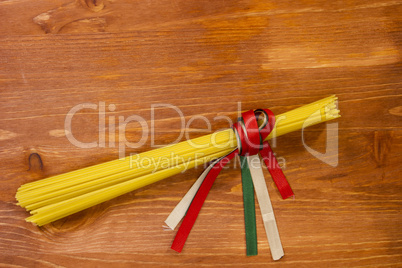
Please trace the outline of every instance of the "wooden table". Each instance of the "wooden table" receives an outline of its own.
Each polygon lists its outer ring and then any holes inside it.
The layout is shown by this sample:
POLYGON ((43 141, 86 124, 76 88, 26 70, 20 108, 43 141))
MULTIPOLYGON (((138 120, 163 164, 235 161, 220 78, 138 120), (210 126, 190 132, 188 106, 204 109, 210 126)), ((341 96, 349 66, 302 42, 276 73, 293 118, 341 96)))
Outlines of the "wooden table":
MULTIPOLYGON (((0 184, 0 267, 110 267, 161 266, 262 266, 273 265, 299 267, 402 266, 401 189, 402 97, 402 1, 371 0, 367 1, 253 1, 173 0, 137 1, 5 0, 0 2, 0 184), (14 196, 20 184, 118 158, 119 150, 119 117, 141 116, 150 128, 152 107, 164 104, 174 105, 184 114, 188 137, 195 137, 230 126, 220 115, 235 121, 238 109, 270 108, 278 114, 333 94, 339 97, 342 117, 338 120, 339 157, 337 167, 330 166, 307 151, 300 131, 276 139, 275 153, 285 162, 284 171, 296 195, 295 200, 282 200, 269 175, 266 179, 274 208, 285 253, 279 262, 272 261, 260 217, 257 212, 259 256, 246 257, 240 173, 238 165, 223 171, 214 185, 181 255, 169 248, 176 232, 162 229, 164 219, 203 170, 198 168, 120 197, 40 228, 24 221, 29 214, 17 205, 14 196), (72 123, 72 133, 77 140, 86 143, 95 142, 95 148, 78 148, 69 141, 64 131, 67 112, 83 102, 95 105, 93 109, 82 109, 75 114, 72 123), (106 124, 99 134, 99 109, 105 104, 106 124), (211 121, 211 130, 201 118, 197 114, 211 121)), ((181 122, 177 111, 167 106, 155 109, 154 142, 150 132, 145 134, 146 142, 138 148, 126 148, 126 154, 148 151, 156 144, 167 144, 180 138, 181 122)), ((304 142, 314 150, 325 153, 327 124, 305 129, 304 142)), ((127 125, 126 138, 133 143, 142 138, 141 124, 133 122, 127 125)))

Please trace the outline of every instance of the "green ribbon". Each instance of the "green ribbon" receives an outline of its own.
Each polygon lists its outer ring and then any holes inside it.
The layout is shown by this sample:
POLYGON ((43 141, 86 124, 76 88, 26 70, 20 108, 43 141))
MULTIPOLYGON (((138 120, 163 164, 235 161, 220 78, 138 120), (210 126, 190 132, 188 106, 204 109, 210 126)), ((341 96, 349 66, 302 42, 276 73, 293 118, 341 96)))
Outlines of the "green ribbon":
POLYGON ((254 189, 253 183, 251 175, 248 164, 247 157, 240 156, 241 167, 242 183, 243 196, 244 212, 245 223, 246 245, 246 250, 247 256, 253 256, 258 254, 257 243, 256 220, 255 210, 254 189))

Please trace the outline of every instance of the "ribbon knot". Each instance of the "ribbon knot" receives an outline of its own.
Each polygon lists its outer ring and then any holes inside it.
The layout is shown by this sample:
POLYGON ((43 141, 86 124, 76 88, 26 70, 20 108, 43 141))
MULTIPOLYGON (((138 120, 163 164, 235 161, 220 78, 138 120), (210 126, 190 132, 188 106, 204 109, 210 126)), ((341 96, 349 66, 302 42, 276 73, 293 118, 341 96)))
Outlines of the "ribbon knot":
POLYGON ((238 151, 239 155, 245 156, 258 154, 261 149, 262 151, 264 141, 268 136, 271 132, 274 127, 275 123, 275 117, 273 113, 268 109, 259 109, 254 111, 252 110, 242 113, 242 117, 238 119, 238 121, 232 127, 236 135, 238 147, 238 151), (263 115, 260 126, 259 126, 258 122, 261 117, 263 115))

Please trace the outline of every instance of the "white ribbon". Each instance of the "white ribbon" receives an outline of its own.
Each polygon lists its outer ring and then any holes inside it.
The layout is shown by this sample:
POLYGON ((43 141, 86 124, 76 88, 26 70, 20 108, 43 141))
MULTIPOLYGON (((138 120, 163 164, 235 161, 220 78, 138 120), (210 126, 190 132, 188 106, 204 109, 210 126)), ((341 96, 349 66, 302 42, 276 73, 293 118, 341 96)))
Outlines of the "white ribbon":
POLYGON ((278 260, 285 255, 284 253, 279 234, 272 206, 266 184, 261 165, 261 161, 258 155, 249 156, 247 157, 248 163, 254 186, 262 217, 272 256, 273 260, 278 260))
POLYGON ((223 157, 215 160, 208 166, 196 181, 190 189, 182 199, 176 206, 169 215, 165 221, 166 225, 171 229, 174 230, 181 220, 182 220, 186 213, 193 199, 197 193, 202 183, 209 172, 217 162, 219 162, 223 157))

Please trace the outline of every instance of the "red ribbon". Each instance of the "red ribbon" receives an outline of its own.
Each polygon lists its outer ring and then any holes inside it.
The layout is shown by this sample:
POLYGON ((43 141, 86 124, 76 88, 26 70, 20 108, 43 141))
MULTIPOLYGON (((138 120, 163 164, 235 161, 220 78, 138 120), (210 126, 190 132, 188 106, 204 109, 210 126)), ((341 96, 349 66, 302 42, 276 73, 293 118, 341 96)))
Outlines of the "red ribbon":
POLYGON ((238 122, 233 125, 238 141, 238 150, 235 150, 220 160, 215 165, 207 175, 194 198, 180 227, 172 244, 171 248, 177 252, 181 252, 188 236, 194 224, 204 202, 215 180, 224 166, 238 154, 245 156, 260 153, 283 199, 293 196, 294 194, 281 169, 268 142, 264 142, 265 138, 271 133, 275 125, 275 117, 272 111, 268 109, 259 109, 254 111, 252 110, 242 113, 242 117, 238 122), (258 120, 261 115, 264 115, 264 121, 259 128, 257 119, 258 120))
POLYGON ((210 171, 205 178, 192 202, 187 212, 172 244, 171 248, 177 252, 181 252, 187 238, 195 222, 199 212, 213 184, 215 180, 224 166, 232 159, 237 155, 237 151, 233 151, 228 155, 223 158, 218 162, 215 165, 210 171))

